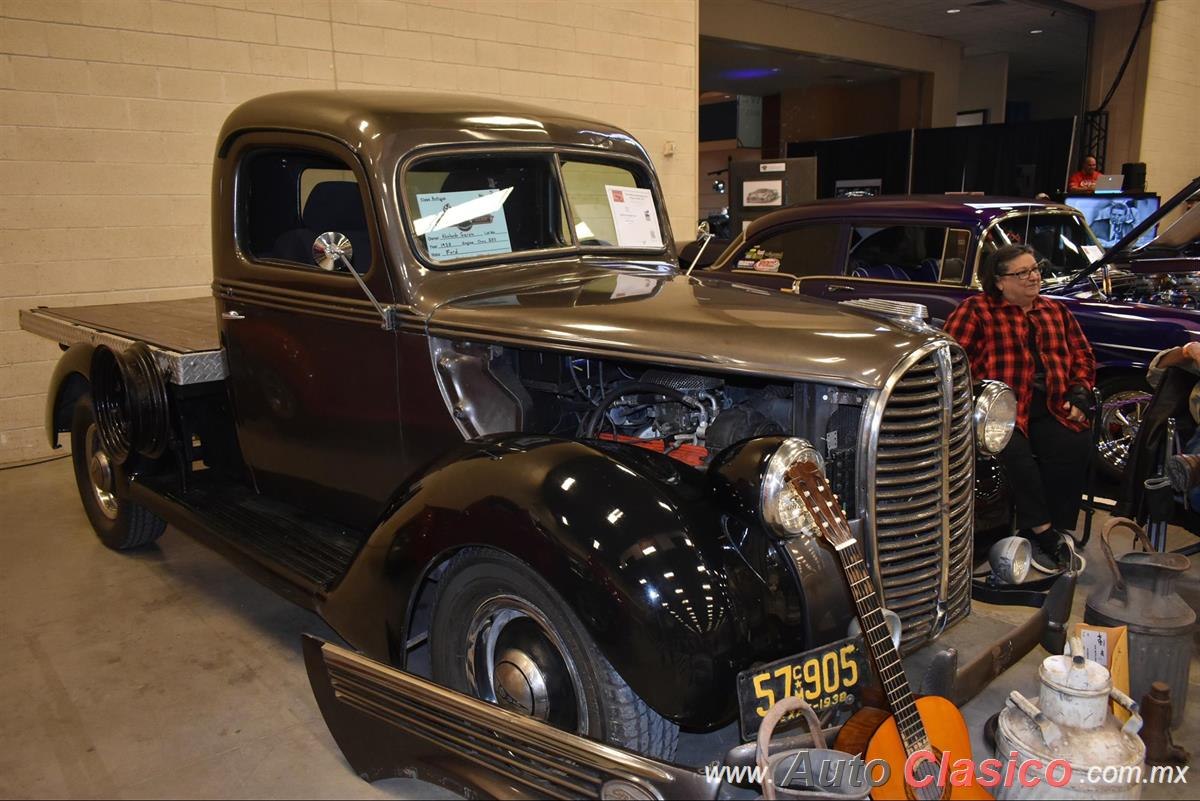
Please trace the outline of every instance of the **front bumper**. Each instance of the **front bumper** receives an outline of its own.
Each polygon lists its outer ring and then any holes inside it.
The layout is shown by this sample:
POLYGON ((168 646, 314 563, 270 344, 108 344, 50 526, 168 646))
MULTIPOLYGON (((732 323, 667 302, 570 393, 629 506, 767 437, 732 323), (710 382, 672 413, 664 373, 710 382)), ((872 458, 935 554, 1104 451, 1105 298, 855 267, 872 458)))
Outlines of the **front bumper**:
MULTIPOLYGON (((306 636, 303 644, 307 670, 316 699, 331 732, 352 768, 367 782, 405 776, 429 781, 468 797, 515 798, 627 798, 631 799, 716 798, 722 782, 698 769, 661 762, 563 731, 445 688, 417 676, 374 661, 343 648, 306 636)), ((1045 592, 1011 596, 1013 603, 1038 606, 1034 614, 959 669, 954 650, 940 651, 929 666, 921 692, 946 696, 960 707, 1040 642, 1051 651, 1060 652, 1075 587, 1075 574, 1064 574, 1045 592)), ((714 756, 714 762, 732 767, 754 765, 755 743, 746 743, 714 756)), ((773 741, 771 749, 808 747, 811 743, 806 735, 773 741)))

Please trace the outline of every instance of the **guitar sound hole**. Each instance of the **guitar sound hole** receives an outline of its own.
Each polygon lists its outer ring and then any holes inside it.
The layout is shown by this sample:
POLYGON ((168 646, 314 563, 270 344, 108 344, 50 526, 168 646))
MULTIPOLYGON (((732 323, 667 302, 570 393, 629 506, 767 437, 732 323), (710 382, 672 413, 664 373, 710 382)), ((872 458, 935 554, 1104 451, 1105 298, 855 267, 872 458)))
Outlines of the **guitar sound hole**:
POLYGON ((937 748, 930 746, 929 750, 935 755, 932 759, 924 759, 915 764, 913 770, 914 778, 919 779, 929 778, 933 780, 923 787, 916 788, 906 785, 906 795, 913 801, 942 801, 950 797, 950 785, 939 787, 937 783, 940 762, 942 758, 942 752, 937 748))

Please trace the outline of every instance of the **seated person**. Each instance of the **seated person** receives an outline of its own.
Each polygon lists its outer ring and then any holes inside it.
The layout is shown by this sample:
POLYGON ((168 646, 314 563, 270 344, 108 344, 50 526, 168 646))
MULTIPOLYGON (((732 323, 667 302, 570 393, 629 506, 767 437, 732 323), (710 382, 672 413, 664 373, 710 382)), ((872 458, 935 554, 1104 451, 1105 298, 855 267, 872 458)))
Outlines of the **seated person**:
POLYGON ((1088 154, 1081 161, 1081 169, 1070 176, 1068 182, 1068 189, 1073 192, 1086 191, 1093 191, 1100 176, 1097 159, 1094 155, 1088 154))
POLYGON ((999 456, 1013 490, 1018 533, 1030 540, 1034 567, 1049 574, 1065 569, 1069 555, 1067 541, 1076 525, 1092 447, 1088 410, 1095 363, 1091 347, 1072 314, 1061 301, 1040 295, 1041 275, 1031 248, 1023 245, 1006 245, 991 252, 980 267, 979 280, 985 292, 967 298, 950 314, 944 329, 966 350, 974 380, 989 379, 1005 382, 1017 396, 1017 422, 1010 442, 999 456))
MULTIPOLYGON (((1167 473, 1172 487, 1175 491, 1186 495, 1188 506, 1194 511, 1200 511, 1200 425, 1183 448, 1183 452, 1170 459, 1167 473)), ((1146 379, 1156 391, 1161 388, 1166 370, 1171 367, 1178 367, 1200 376, 1200 342, 1189 342, 1183 346, 1167 349, 1158 353, 1149 366, 1146 379)), ((1192 387, 1188 400, 1188 407, 1194 422, 1200 423, 1200 381, 1192 387)))

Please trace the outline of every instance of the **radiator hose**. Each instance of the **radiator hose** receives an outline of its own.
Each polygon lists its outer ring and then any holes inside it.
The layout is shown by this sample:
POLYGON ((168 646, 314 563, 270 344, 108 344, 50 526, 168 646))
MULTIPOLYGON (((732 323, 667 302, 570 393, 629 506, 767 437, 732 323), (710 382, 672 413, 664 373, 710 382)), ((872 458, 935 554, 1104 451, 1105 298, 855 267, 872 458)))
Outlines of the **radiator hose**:
POLYGON ((90 375, 97 426, 104 449, 117 464, 124 464, 133 451, 152 458, 160 456, 166 448, 168 432, 168 398, 163 376, 149 347, 139 341, 120 353, 104 345, 97 346, 91 361, 90 375))

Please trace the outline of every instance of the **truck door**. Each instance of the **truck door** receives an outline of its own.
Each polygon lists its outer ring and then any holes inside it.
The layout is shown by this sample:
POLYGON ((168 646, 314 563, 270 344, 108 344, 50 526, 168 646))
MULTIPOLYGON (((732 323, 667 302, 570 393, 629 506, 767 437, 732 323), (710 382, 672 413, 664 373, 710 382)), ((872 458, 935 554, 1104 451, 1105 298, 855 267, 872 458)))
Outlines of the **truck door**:
POLYGON ((214 200, 214 286, 241 449, 259 492, 362 530, 373 526, 402 474, 396 335, 382 329, 380 316, 348 271, 319 270, 312 257, 313 240, 321 233, 334 230, 347 236, 353 245, 353 265, 382 304, 393 302, 393 289, 374 220, 369 186, 358 160, 342 146, 318 137, 272 133, 239 136, 219 165, 214 200))

